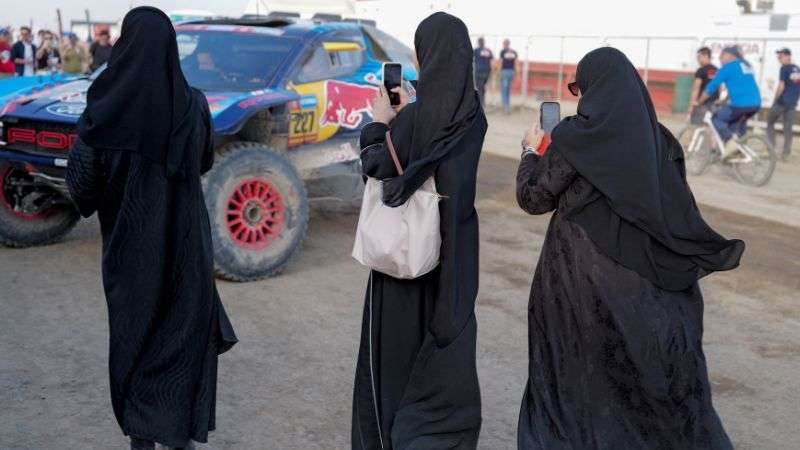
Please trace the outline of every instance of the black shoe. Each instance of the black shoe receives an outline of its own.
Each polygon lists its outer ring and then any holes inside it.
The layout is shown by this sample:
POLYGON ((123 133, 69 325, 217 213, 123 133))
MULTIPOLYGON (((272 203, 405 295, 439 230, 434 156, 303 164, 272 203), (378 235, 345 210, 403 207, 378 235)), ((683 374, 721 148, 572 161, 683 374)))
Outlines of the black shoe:
POLYGON ((131 447, 130 445, 131 450, 155 450, 155 443, 152 441, 136 438, 131 437, 131 447))

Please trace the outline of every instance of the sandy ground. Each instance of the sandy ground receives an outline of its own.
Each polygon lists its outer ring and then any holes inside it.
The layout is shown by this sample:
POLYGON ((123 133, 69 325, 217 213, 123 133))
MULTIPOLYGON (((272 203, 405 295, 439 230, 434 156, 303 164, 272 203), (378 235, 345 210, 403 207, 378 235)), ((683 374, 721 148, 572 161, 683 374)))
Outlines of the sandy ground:
MULTIPOLYGON (((314 212, 303 251, 280 277, 248 284, 219 282, 221 293, 242 342, 221 358, 217 430, 203 449, 349 449, 352 381, 367 272, 349 257, 356 216, 314 212)), ((780 166, 772 184, 764 189, 745 188, 723 174, 713 172, 690 181, 708 221, 726 235, 747 240, 748 248, 740 270, 711 276, 703 281, 706 303, 705 345, 717 409, 738 449, 796 449, 800 440, 798 421, 800 350, 800 241, 798 159, 780 166)), ((64 242, 47 247, 21 250, 0 248, 0 449, 123 449, 127 445, 112 416, 108 391, 106 310, 99 275, 100 242, 96 219, 84 221, 64 242)), ((529 217, 515 207, 512 193, 516 161, 496 155, 517 156, 519 136, 534 114, 523 110, 509 117, 493 114, 480 169, 478 210, 481 217, 481 288, 477 310, 479 326, 478 364, 483 398, 483 422, 480 449, 514 449, 518 411, 527 370, 527 334, 526 309, 531 277, 550 216, 529 217)))

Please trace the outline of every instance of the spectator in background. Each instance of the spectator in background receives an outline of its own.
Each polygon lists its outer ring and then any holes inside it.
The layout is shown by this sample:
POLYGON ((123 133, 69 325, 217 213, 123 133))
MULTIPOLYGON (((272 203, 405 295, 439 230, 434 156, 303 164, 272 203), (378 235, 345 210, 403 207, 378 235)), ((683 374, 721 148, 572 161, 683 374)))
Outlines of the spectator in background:
POLYGON ((695 73, 689 110, 690 123, 697 125, 701 124, 708 106, 717 100, 719 96, 717 92, 710 96, 704 103, 700 104, 699 100, 704 90, 717 73, 718 68, 710 62, 712 57, 710 48, 706 47, 702 47, 697 52, 696 56, 699 67, 695 73))
POLYGON ((41 36, 41 44, 39 48, 36 52, 36 66, 37 70, 58 70, 60 63, 60 55, 57 44, 51 32, 45 31, 41 36))
POLYGON ((516 73, 516 63, 518 56, 516 51, 510 48, 510 42, 508 38, 503 41, 503 48, 500 53, 501 67, 501 93, 503 109, 505 114, 510 114, 510 91, 513 80, 516 73))
POLYGON ((85 72, 86 64, 88 61, 88 55, 84 47, 79 44, 77 36, 73 33, 68 33, 68 38, 61 50, 62 65, 62 69, 65 73, 72 74, 81 74, 85 72))
POLYGON ((89 52, 90 52, 92 60, 90 66, 90 71, 94 71, 101 66, 106 63, 111 53, 112 46, 110 42, 110 36, 109 31, 104 29, 100 31, 96 41, 91 44, 89 52))
POLYGON ((474 49, 473 55, 474 65, 474 71, 475 85, 479 95, 481 106, 485 106, 485 87, 491 75, 491 64, 493 57, 492 51, 485 46, 485 41, 483 37, 477 39, 478 47, 474 49))
POLYGON ((37 48, 41 47, 42 41, 43 43, 45 33, 47 33, 47 29, 39 29, 39 31, 37 31, 36 36, 33 41, 34 45, 36 45, 37 48))
POLYGON ((777 51, 777 55, 781 64, 779 85, 776 91, 774 102, 769 112, 767 122, 767 137, 771 145, 775 147, 775 124, 778 119, 782 118, 784 139, 782 159, 786 160, 791 152, 793 133, 792 129, 794 122, 796 109, 800 95, 800 68, 793 63, 790 49, 784 48, 777 51))
POLYGON ((11 37, 9 30, 5 28, 0 28, 0 79, 14 76, 15 72, 15 68, 14 63, 11 57, 11 47, 10 43, 11 37))
POLYGON ((35 64, 36 46, 32 43, 33 36, 30 28, 23 25, 20 29, 20 40, 12 46, 11 58, 15 65, 16 74, 19 76, 31 76, 35 74, 35 64))

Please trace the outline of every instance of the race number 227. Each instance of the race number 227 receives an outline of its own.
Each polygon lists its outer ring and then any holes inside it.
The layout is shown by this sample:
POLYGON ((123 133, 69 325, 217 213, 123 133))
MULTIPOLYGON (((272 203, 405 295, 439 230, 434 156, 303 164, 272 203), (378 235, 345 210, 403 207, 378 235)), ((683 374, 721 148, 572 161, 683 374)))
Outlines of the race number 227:
POLYGON ((313 128, 315 113, 314 111, 302 111, 300 112, 292 113, 291 124, 292 122, 292 134, 305 134, 313 132, 313 128))

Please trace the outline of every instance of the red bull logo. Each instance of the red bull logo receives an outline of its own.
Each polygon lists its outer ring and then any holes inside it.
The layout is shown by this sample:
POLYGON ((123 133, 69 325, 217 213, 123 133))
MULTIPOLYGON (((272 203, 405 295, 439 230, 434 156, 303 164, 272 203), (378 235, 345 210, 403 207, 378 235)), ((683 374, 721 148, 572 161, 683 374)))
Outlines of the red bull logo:
POLYGON ((374 86, 357 84, 328 79, 325 83, 325 107, 320 119, 320 126, 327 126, 336 125, 350 129, 357 129, 363 123, 365 114, 371 117, 371 102, 378 92, 378 88, 374 86))

